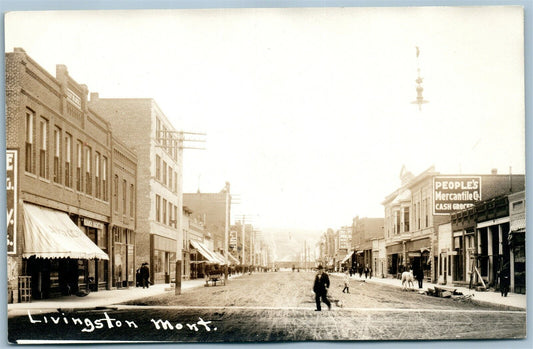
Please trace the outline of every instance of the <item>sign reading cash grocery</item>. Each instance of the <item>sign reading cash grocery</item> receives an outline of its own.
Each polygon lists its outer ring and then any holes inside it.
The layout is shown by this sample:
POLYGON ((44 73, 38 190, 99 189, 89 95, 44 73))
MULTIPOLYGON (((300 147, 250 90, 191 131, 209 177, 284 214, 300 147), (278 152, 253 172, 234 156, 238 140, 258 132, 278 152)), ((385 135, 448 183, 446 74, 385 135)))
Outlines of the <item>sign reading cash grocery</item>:
POLYGON ((481 200, 481 176, 436 176, 433 181, 434 197, 434 202, 433 215, 445 215, 456 211, 465 209, 473 206, 476 202, 481 200))
POLYGON ((6 187, 7 227, 7 254, 15 254, 16 252, 17 207, 17 150, 6 150, 6 187))

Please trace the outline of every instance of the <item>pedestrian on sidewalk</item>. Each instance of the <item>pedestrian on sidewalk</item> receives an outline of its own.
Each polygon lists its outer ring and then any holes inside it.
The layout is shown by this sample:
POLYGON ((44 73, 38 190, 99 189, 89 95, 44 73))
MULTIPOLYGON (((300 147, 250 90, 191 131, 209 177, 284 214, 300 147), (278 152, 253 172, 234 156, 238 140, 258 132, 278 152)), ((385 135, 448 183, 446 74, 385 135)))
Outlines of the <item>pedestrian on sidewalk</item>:
POLYGON ((345 293, 346 290, 346 293, 350 293, 349 290, 349 283, 350 279, 349 272, 347 271, 345 272, 344 281, 344 288, 342 292, 345 293))
POLYGON ((327 291, 330 286, 330 281, 328 275, 323 270, 322 264, 317 267, 317 273, 315 277, 313 288, 315 295, 316 307, 315 311, 321 311, 321 301, 327 305, 329 310, 331 310, 331 304, 327 298, 327 291))
POLYGON ((370 269, 368 264, 367 263, 364 269, 365 279, 367 279, 369 275, 369 274, 371 271, 371 269, 370 269))
POLYGON ((503 297, 507 297, 509 290, 510 280, 508 267, 504 266, 500 272, 499 273, 500 290, 502 298, 503 297))
POLYGON ((421 289, 423 288, 423 284, 424 274, 423 269, 424 268, 420 267, 416 270, 416 273, 415 277, 418 282, 419 289, 421 289))
POLYGON ((149 288, 149 284, 150 284, 149 280, 150 274, 147 261, 146 262, 142 264, 140 272, 141 276, 143 290, 146 286, 146 288, 149 288))

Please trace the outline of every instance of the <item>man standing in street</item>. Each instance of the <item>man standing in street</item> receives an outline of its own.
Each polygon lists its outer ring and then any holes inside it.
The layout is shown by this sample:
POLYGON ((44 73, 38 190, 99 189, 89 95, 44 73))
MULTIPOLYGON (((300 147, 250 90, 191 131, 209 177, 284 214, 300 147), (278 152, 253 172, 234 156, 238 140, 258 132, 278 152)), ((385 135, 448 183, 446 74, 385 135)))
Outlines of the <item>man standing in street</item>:
POLYGON ((331 305, 327 297, 327 290, 330 285, 330 281, 328 275, 323 270, 323 268, 320 264, 317 269, 318 269, 314 282, 313 290, 315 294, 316 307, 315 311, 321 311, 321 300, 327 305, 329 310, 331 310, 331 305))

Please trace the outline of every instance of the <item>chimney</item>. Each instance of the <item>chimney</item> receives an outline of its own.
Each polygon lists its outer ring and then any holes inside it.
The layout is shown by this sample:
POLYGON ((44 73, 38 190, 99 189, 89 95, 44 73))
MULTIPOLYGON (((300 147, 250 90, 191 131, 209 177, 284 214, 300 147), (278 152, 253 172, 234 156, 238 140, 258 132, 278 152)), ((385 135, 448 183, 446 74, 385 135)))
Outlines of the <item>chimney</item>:
POLYGON ((491 168, 491 173, 492 175, 496 175, 497 173, 497 168, 493 168, 492 170, 491 168))
POLYGON ((90 95, 90 100, 91 102, 98 101, 99 97, 99 93, 97 92, 91 92, 90 95))

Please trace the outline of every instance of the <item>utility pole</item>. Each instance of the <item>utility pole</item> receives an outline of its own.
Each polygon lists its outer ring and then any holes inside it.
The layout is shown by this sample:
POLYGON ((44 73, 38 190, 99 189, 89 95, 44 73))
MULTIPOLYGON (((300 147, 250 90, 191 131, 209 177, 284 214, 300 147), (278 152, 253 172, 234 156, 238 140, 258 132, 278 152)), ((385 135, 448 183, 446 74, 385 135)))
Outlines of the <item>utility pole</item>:
MULTIPOLYGON (((189 132, 163 129, 156 129, 155 146, 164 149, 179 167, 175 185, 177 188, 177 212, 180 218, 183 211, 183 194, 182 190, 183 162, 183 149, 195 149, 206 150, 202 147, 190 146, 191 143, 196 144, 195 142, 202 143, 206 142, 205 138, 206 134, 204 133, 189 132)), ((188 247, 181 245, 183 238, 183 232, 182 219, 174 216, 176 225, 176 242, 175 283, 175 295, 181 295, 181 285, 183 262, 182 264, 183 254, 183 250, 188 247)))
POLYGON ((225 226, 224 249, 225 264, 224 273, 224 284, 226 284, 228 279, 228 268, 229 264, 228 253, 229 225, 230 215, 229 211, 230 203, 230 183, 226 181, 225 188, 225 226))

